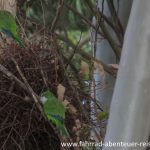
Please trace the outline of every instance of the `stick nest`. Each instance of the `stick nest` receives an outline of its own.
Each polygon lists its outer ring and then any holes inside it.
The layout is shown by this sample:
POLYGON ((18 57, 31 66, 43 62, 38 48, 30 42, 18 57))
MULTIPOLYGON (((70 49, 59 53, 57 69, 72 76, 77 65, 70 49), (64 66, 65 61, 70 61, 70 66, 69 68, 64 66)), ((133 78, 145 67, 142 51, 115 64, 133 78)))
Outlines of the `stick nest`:
MULTIPOLYGON (((55 150, 60 150, 60 140, 54 129, 48 121, 43 117, 41 113, 36 106, 30 94, 11 78, 11 75, 9 78, 1 69, 0 74, 0 149, 7 150, 55 150)), ((0 64, 2 65, 18 79, 24 83, 24 81, 18 70, 14 60, 23 74, 26 80, 35 93, 40 96, 43 91, 50 89, 55 95, 57 91, 56 88, 59 83, 63 84, 67 89, 71 89, 70 85, 67 78, 65 77, 63 67, 59 57, 55 49, 48 49, 40 48, 40 46, 31 46, 25 50, 18 47, 14 45, 8 45, 7 48, 0 49, 0 64)), ((78 106, 76 100, 75 95, 77 91, 66 90, 66 96, 70 98, 74 97, 74 105, 78 106)), ((71 123, 68 119, 67 127, 71 129, 73 125, 73 120, 71 123)))

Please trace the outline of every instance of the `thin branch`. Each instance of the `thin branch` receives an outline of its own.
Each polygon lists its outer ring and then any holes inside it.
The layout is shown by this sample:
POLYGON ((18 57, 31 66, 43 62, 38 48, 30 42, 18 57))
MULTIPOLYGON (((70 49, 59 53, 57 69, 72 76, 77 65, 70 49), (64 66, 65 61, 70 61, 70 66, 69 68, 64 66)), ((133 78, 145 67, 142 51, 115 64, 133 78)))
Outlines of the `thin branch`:
MULTIPOLYGON (((92 24, 90 20, 89 20, 80 13, 75 9, 71 6, 67 4, 65 4, 66 7, 77 15, 82 19, 83 19, 83 22, 84 20, 86 24, 96 30, 96 27, 92 24)), ((99 30, 98 33, 103 36, 102 32, 99 30)))
MULTIPOLYGON (((86 0, 86 2, 88 6, 91 10, 93 13, 93 14, 96 18, 97 15, 99 19, 99 25, 101 28, 103 32, 105 37, 108 41, 110 45, 114 51, 119 61, 120 57, 120 52, 121 52, 120 48, 116 45, 114 41, 107 30, 104 24, 101 20, 102 17, 106 22, 115 32, 118 38, 119 42, 120 40, 121 45, 123 40, 122 35, 120 38, 120 33, 118 36, 118 31, 115 26, 114 26, 112 22, 109 21, 107 17, 103 14, 104 4, 104 0, 102 2, 102 11, 99 10, 99 8, 96 12, 93 8, 94 8, 92 2, 90 0, 86 0), (98 10, 98 14, 97 12, 98 10)), ((118 18, 118 22, 120 29, 123 29, 119 20, 118 18)), ((112 1, 111 2, 112 4, 112 1)))
POLYGON ((78 43, 78 48, 82 48, 82 46, 86 44, 86 43, 90 41, 90 37, 89 33, 82 39, 81 40, 79 44, 78 43))
POLYGON ((17 70, 24 82, 26 87, 27 87, 30 93, 30 94, 32 97, 37 107, 43 115, 43 110, 41 105, 40 102, 39 98, 38 97, 29 84, 24 75, 19 66, 15 60, 16 59, 12 59, 12 60, 16 66, 16 68, 17 70))
POLYGON ((96 18, 98 12, 100 16, 100 18, 104 19, 104 20, 115 32, 116 29, 113 23, 107 18, 103 12, 104 6, 103 6, 105 1, 103 0, 102 5, 102 11, 99 10, 99 8, 96 12, 94 8, 93 10, 94 7, 91 1, 89 0, 87 0, 85 1, 88 6, 91 10, 93 14, 93 16, 95 16, 96 18))
POLYGON ((51 27, 50 31, 51 30, 52 33, 54 31, 57 25, 61 12, 64 4, 64 0, 59 0, 56 11, 56 14, 53 20, 51 27))
MULTIPOLYGON (((111 66, 108 65, 104 63, 100 60, 96 58, 95 58, 89 54, 85 52, 80 48, 75 52, 81 55, 83 57, 88 60, 90 60, 94 62, 100 63, 104 68, 104 70, 113 76, 116 77, 116 73, 117 73, 116 69, 115 69, 111 66)), ((74 43, 70 40, 65 38, 64 36, 56 34, 57 38, 65 42, 69 45, 74 49, 76 45, 74 45, 74 43)))
MULTIPOLYGON (((75 46, 73 50, 73 52, 69 58, 68 57, 68 62, 71 62, 78 48, 79 44, 81 40, 82 35, 82 31, 79 39, 79 40, 75 46)), ((69 64, 66 64, 66 68, 68 65, 69 64)))
POLYGON ((73 63, 68 60, 63 54, 62 56, 63 58, 66 63, 69 64, 69 65, 74 73, 74 75, 81 88, 85 86, 84 85, 81 80, 79 74, 78 70, 76 68, 73 63))
POLYGON ((30 93, 28 89, 22 81, 21 81, 9 71, 2 65, 0 63, 0 72, 4 73, 9 79, 10 77, 10 80, 14 80, 20 87, 29 93, 30 93))
POLYGON ((118 60, 120 60, 121 50, 117 44, 115 43, 113 39, 110 35, 106 27, 102 22, 101 25, 100 24, 102 30, 104 34, 106 39, 107 39, 115 54, 118 60))
POLYGON ((121 22, 119 18, 116 10, 114 5, 113 1, 107 0, 107 3, 111 14, 113 19, 114 19, 115 23, 116 28, 115 26, 116 32, 116 34, 119 38, 120 36, 121 45, 123 41, 124 32, 121 22))
MULTIPOLYGON (((103 33, 103 35, 100 31, 99 29, 98 32, 100 35, 106 36, 105 37, 108 41, 114 52, 118 60, 120 60, 121 49, 119 47, 114 41, 110 34, 109 33, 103 22, 101 22, 100 25, 101 29, 103 33)), ((71 6, 67 4, 65 4, 68 9, 69 9, 84 20, 86 23, 96 30, 98 29, 86 18, 80 13, 77 11, 71 6)))

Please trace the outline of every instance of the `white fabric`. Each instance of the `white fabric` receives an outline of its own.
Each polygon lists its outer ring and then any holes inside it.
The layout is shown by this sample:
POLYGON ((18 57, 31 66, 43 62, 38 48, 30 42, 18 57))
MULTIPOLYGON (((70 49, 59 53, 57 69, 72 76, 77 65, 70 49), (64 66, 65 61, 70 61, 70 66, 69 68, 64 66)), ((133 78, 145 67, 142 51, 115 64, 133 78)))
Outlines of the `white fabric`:
MULTIPOLYGON (((122 56, 117 79, 114 93, 111 105, 110 114, 105 140, 105 142, 130 142, 128 143, 135 142, 147 142, 150 130, 150 0, 134 0, 129 21, 126 32, 125 37, 122 56)), ((144 150, 146 149, 143 147, 106 147, 102 150, 144 150)))

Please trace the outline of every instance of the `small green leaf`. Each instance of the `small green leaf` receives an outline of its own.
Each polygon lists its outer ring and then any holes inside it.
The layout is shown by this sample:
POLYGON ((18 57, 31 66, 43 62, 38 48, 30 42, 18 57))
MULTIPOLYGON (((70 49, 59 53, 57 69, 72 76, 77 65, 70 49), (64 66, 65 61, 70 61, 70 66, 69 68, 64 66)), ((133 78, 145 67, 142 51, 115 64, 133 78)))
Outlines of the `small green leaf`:
POLYGON ((103 112, 99 112, 97 116, 98 119, 100 120, 107 119, 109 115, 109 113, 105 111, 101 111, 103 112))
POLYGON ((85 74, 83 77, 84 80, 89 80, 90 79, 89 74, 85 74))

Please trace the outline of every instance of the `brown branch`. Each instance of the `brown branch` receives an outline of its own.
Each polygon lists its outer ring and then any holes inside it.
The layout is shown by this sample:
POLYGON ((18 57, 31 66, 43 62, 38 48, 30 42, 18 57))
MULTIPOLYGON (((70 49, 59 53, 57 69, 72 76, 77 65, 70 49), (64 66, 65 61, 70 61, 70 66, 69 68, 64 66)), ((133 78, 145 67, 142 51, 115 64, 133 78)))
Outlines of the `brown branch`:
MULTIPOLYGON (((75 10, 77 9, 75 9, 71 6, 67 4, 65 4, 66 7, 77 15, 82 19, 83 19, 83 22, 84 20, 86 24, 96 30, 98 29, 92 24, 90 20, 89 20, 80 13, 77 11, 75 10)), ((98 33, 103 36, 102 32, 99 30, 98 33)))
MULTIPOLYGON (((90 60, 94 62, 100 63, 104 68, 104 70, 113 76, 116 77, 116 73, 117 73, 116 69, 115 69, 112 67, 104 63, 100 60, 96 58, 95 58, 89 54, 85 52, 80 48, 77 48, 79 49, 75 52, 81 55, 83 57, 88 60, 90 60)), ((63 41, 64 42, 65 42, 74 49, 76 46, 71 40, 65 38, 64 36, 56 34, 57 38, 63 41)))
POLYGON ((10 80, 14 80, 20 87, 29 93, 29 90, 28 89, 22 81, 21 81, 9 71, 2 65, 0 63, 0 71, 5 74, 9 79, 10 77, 10 80))
MULTIPOLYGON (((29 83, 26 83, 26 85, 15 76, 2 65, 0 63, 0 71, 6 75, 6 76, 12 80, 13 80, 22 88, 28 93, 31 95, 35 102, 41 113, 43 113, 43 110, 39 102, 37 97, 38 97, 31 88, 28 84, 29 83)), ((24 81, 27 82, 27 81, 24 80, 26 80, 21 71, 20 72, 20 68, 18 68, 18 66, 15 62, 16 67, 21 75, 24 81)))
POLYGON ((78 48, 80 48, 84 45, 90 41, 90 37, 89 33, 82 39, 81 40, 79 44, 78 43, 78 48))
POLYGON ((118 35, 118 29, 116 29, 115 25, 103 14, 103 10, 104 8, 103 7, 105 6, 102 6, 102 10, 101 12, 98 8, 97 11, 95 10, 93 5, 91 1, 89 0, 87 0, 85 1, 88 6, 91 10, 93 14, 93 16, 97 17, 98 14, 100 17, 99 16, 100 20, 103 19, 115 32, 119 41, 120 41, 121 44, 123 40, 122 35, 124 34, 121 34, 121 37, 119 33, 118 35))
POLYGON ((32 97, 37 107, 40 111, 43 115, 43 110, 41 105, 40 102, 39 98, 33 90, 26 79, 24 75, 19 66, 15 60, 15 59, 12 58, 12 60, 16 66, 16 68, 18 72, 23 80, 25 85, 28 89, 28 91, 32 97))
POLYGON ((64 0, 59 0, 56 11, 56 14, 52 22, 52 23, 50 31, 53 32, 55 29, 57 25, 57 23, 59 19, 64 3, 64 0))
MULTIPOLYGON (((82 35, 82 31, 79 39, 79 40, 75 46, 74 47, 73 52, 68 59, 68 62, 71 62, 75 54, 78 49, 78 47, 80 43, 82 35)), ((69 64, 66 64, 66 68, 68 65, 69 64)))
POLYGON ((102 23, 101 22, 100 26, 104 34, 106 39, 107 39, 115 54, 118 60, 120 60, 121 50, 117 44, 115 43, 113 39, 110 35, 107 29, 106 30, 106 26, 102 23))
POLYGON ((88 60, 90 60, 94 62, 98 62, 96 63, 101 64, 106 72, 115 77, 116 77, 117 72, 116 69, 112 68, 114 67, 108 66, 108 65, 104 63, 100 60, 96 58, 95 58, 89 54, 85 52, 82 50, 76 52, 80 54, 80 55, 88 60))
POLYGON ((121 49, 119 47, 114 41, 110 34, 109 33, 103 22, 100 23, 101 31, 102 29, 103 35, 100 31, 100 30, 97 31, 97 28, 90 22, 92 21, 90 21, 86 18, 84 16, 71 6, 67 4, 65 4, 67 8, 71 10, 73 12, 80 17, 90 26, 98 32, 98 34, 105 36, 105 37, 108 41, 113 50, 116 55, 117 59, 120 60, 121 49))
POLYGON ((107 3, 111 14, 113 19, 114 19, 116 27, 115 26, 116 34, 119 38, 120 36, 120 41, 122 45, 124 34, 124 30, 122 26, 121 22, 119 18, 116 10, 114 5, 113 1, 107 0, 107 3))
POLYGON ((84 85, 81 80, 79 74, 78 70, 76 68, 73 63, 68 60, 63 54, 62 56, 64 60, 65 63, 66 61, 67 65, 68 63, 74 73, 74 75, 81 88, 85 86, 84 85))

